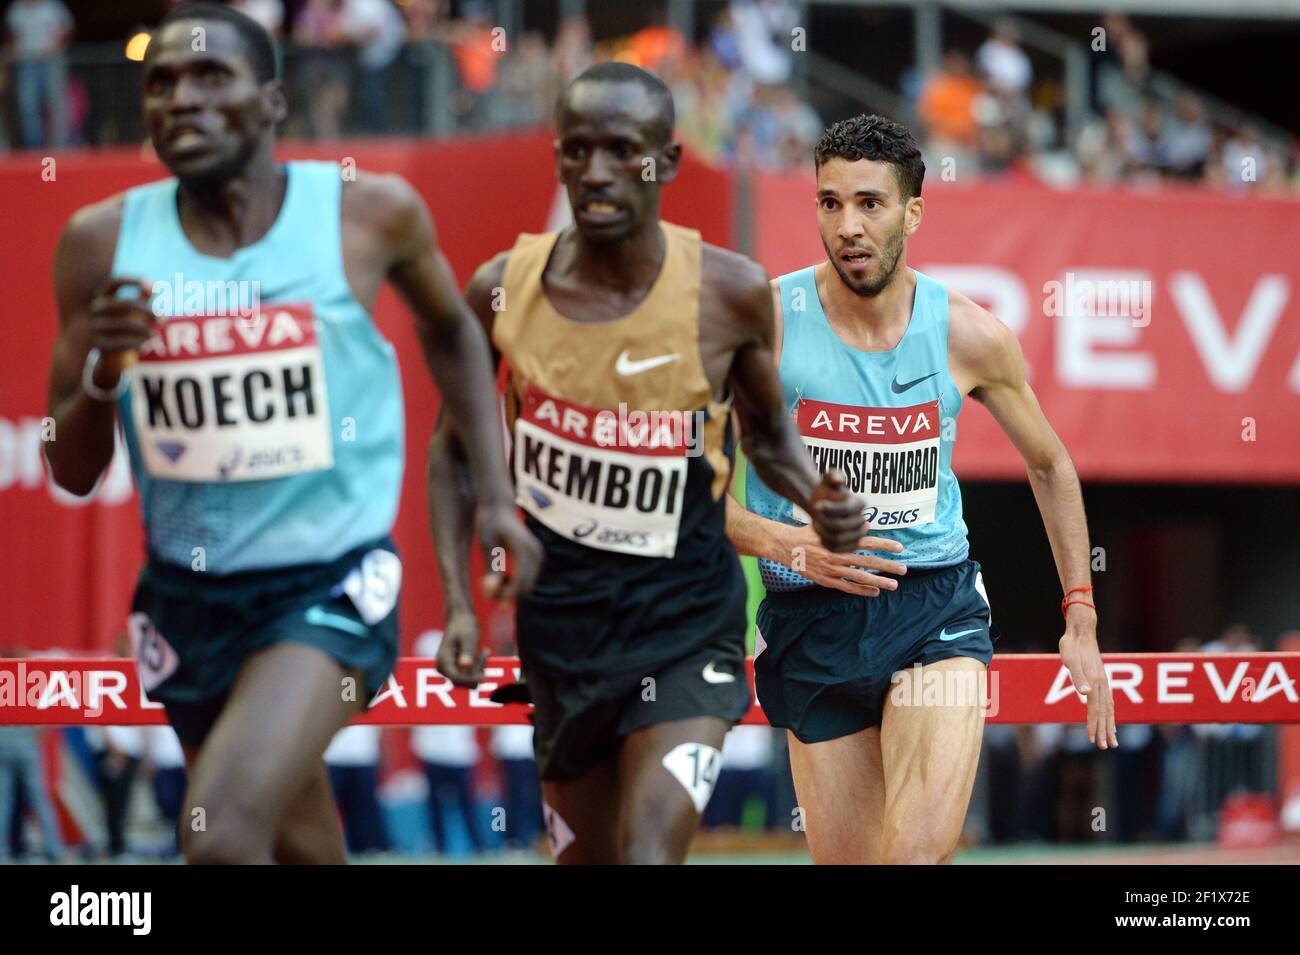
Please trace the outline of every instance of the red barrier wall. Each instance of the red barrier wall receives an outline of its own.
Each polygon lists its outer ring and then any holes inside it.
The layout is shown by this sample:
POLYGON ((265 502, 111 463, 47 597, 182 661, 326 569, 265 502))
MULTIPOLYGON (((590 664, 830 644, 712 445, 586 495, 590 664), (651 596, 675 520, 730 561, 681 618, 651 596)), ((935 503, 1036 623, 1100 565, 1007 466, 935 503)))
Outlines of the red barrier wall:
MULTIPOLYGON (((131 186, 166 176, 162 167, 130 150, 59 157, 52 182, 42 178, 41 156, 29 155, 0 163, 0 219, 7 233, 2 275, 10 307, 0 350, 0 524, 5 539, 0 551, 0 649, 10 643, 30 648, 107 649, 122 631, 134 581, 143 553, 137 505, 125 472, 107 481, 93 503, 78 502, 51 489, 40 450, 40 423, 46 412, 46 371, 57 324, 50 279, 53 250, 64 223, 79 208, 131 186)), ((281 149, 282 158, 354 159, 358 169, 401 173, 421 191, 434 215, 441 245, 463 285, 480 262, 511 246, 518 231, 544 231, 556 194, 550 136, 538 134, 460 140, 449 144, 350 142, 336 146, 294 146, 281 149)), ((374 318, 400 355, 407 406, 407 473, 395 536, 407 566, 401 616, 406 648, 419 632, 441 623, 441 606, 423 492, 423 459, 439 399, 423 365, 407 312, 390 288, 382 291, 374 318)), ((729 177, 688 158, 679 177, 663 194, 664 217, 700 229, 709 242, 732 245, 729 177)))

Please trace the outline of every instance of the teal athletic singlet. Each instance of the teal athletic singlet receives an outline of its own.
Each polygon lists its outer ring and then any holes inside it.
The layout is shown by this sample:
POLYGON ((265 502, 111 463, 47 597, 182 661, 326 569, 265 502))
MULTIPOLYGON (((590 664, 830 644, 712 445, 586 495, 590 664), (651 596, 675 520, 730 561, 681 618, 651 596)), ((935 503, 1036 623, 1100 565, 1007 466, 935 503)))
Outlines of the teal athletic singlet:
MULTIPOLYGON (((829 325, 817 291, 812 267, 779 278, 783 317, 783 340, 779 367, 784 399, 819 472, 837 468, 846 476, 849 489, 866 500, 870 534, 902 542, 904 553, 882 555, 919 569, 956 565, 967 558, 968 546, 959 486, 950 464, 962 399, 947 369, 948 303, 946 287, 918 272, 912 315, 901 341, 890 351, 864 352, 845 345, 829 325)), ((807 517, 768 488, 750 465, 746 481, 747 508, 760 516, 789 524, 807 523, 807 517)), ((769 592, 809 587, 811 582, 778 563, 760 560, 760 573, 769 592)))
POLYGON ((208 572, 219 573, 328 560, 389 533, 396 515, 403 467, 403 405, 395 352, 354 297, 345 276, 340 237, 341 174, 338 165, 318 162, 288 163, 288 188, 279 216, 265 236, 226 259, 197 252, 184 234, 177 214, 177 181, 166 179, 127 192, 112 274, 168 283, 153 298, 169 308, 159 336, 142 351, 120 409, 152 557, 188 567, 201 547, 208 572))

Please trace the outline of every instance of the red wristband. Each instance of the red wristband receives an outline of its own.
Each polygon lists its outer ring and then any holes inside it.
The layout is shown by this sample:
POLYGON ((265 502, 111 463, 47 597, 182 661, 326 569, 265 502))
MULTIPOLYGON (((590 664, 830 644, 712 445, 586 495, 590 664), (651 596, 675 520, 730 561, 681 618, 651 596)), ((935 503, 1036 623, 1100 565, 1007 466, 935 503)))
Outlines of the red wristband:
POLYGON ((1091 608, 1095 610, 1095 604, 1081 599, 1075 600, 1070 600, 1070 595, 1076 592, 1091 592, 1093 588, 1090 586, 1080 586, 1068 589, 1061 603, 1061 609, 1063 616, 1068 619, 1068 607, 1074 604, 1080 604, 1091 608))

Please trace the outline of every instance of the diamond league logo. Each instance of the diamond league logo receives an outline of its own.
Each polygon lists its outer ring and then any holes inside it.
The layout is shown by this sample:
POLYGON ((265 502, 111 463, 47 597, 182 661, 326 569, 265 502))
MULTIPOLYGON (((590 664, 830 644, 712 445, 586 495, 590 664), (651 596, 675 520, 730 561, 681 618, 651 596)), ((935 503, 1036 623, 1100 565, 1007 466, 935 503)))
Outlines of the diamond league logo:
POLYGON ((187 450, 187 446, 185 442, 174 440, 159 440, 154 443, 157 450, 161 453, 173 464, 177 463, 180 458, 187 450))

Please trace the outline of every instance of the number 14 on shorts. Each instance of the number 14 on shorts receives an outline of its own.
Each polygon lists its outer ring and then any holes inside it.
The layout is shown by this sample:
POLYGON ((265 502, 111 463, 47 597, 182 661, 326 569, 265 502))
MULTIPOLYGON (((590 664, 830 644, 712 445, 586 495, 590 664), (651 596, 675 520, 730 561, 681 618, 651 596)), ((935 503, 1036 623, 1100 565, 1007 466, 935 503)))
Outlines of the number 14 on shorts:
POLYGON ((662 764, 685 788, 698 813, 703 813, 715 786, 721 766, 721 753, 716 749, 701 743, 683 743, 673 748, 663 757, 662 764))

